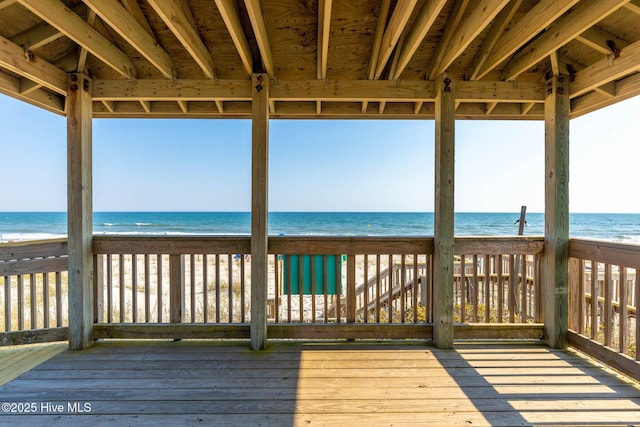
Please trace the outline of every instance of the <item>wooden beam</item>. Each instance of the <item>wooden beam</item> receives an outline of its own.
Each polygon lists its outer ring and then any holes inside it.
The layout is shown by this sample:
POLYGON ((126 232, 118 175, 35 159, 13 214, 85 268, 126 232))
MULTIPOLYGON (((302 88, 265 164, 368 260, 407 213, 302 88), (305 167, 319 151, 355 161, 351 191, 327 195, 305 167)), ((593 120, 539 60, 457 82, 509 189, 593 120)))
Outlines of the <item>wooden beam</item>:
POLYGON ((170 30, 176 37, 202 70, 206 78, 211 79, 215 79, 215 69, 213 60, 209 51, 202 41, 198 32, 193 23, 193 17, 187 4, 180 1, 147 0, 148 2, 158 14, 170 30))
POLYGON ((617 81, 616 84, 616 95, 613 97, 607 96, 597 92, 593 92, 582 96, 572 100, 571 109, 571 118, 577 117, 588 113, 620 101, 640 95, 640 73, 637 73, 617 81))
POLYGON ((317 71, 317 79, 325 79, 327 70, 329 37, 330 31, 331 18, 332 0, 318 0, 318 24, 317 71))
POLYGON ((150 35, 154 38, 154 34, 146 18, 139 5, 138 0, 120 0, 123 6, 134 18, 143 29, 150 35))
POLYGON ((71 350, 79 350, 89 347, 93 342, 92 332, 93 316, 93 297, 92 204, 92 83, 90 78, 82 74, 70 74, 67 101, 68 203, 68 244, 69 284, 68 288, 69 306, 69 345, 71 350))
POLYGON ((552 75, 559 75, 560 73, 560 64, 557 51, 554 51, 550 53, 549 57, 551 65, 551 69, 552 75))
POLYGON ((110 42, 101 34, 59 0, 18 0, 22 5, 59 30, 66 36, 85 49, 126 78, 132 79, 137 77, 137 72, 128 56, 110 42))
POLYGON ((267 308, 268 268, 268 164, 269 138, 269 78, 267 74, 254 74, 252 78, 252 199, 251 222, 251 327, 251 347, 255 350, 264 349, 267 344, 267 308))
POLYGON ((545 242, 545 251, 543 257, 543 287, 544 339, 551 348, 563 348, 567 347, 568 315, 569 216, 569 111, 570 107, 569 94, 569 78, 561 75, 553 77, 547 81, 548 93, 545 102, 545 242))
POLYGON ((56 94, 40 89, 26 93, 20 93, 21 80, 0 71, 0 92, 6 95, 23 101, 43 109, 59 114, 64 113, 65 103, 64 98, 56 94))
POLYGON ((477 79, 481 79, 494 69, 516 51, 539 33, 547 28, 557 19, 573 6, 579 2, 579 0, 541 0, 522 18, 510 29, 508 33, 503 33, 494 48, 477 74, 477 79))
POLYGON ((454 173, 455 165, 454 161, 455 145, 455 84, 446 74, 438 77, 436 82, 435 117, 435 188, 434 221, 433 288, 433 322, 434 326, 433 337, 434 344, 440 348, 453 348, 453 280, 454 218, 454 173))
POLYGON ((640 1, 638 0, 631 0, 630 2, 624 5, 626 9, 636 14, 640 15, 640 1))
MULTIPOLYGON (((80 46, 78 52, 77 59, 76 72, 80 73, 84 73, 86 70, 86 63, 88 52, 86 48, 80 46)), ((97 16, 93 10, 89 9, 88 11, 86 20, 88 25, 94 27, 97 16)))
MULTIPOLYGON (((381 3, 375 30, 374 39, 369 62, 368 75, 368 80, 373 80, 375 77, 375 68, 377 63, 385 27, 390 7, 390 0, 382 0, 381 3)), ((362 112, 364 115, 367 111, 368 105, 368 101, 364 101, 362 104, 362 112)))
POLYGON ((25 78, 21 78, 20 81, 19 90, 21 94, 26 95, 35 91, 43 87, 41 84, 25 78))
POLYGON ((98 16, 127 42, 143 56, 167 78, 172 79, 177 78, 177 74, 172 61, 168 53, 160 46, 155 38, 137 21, 135 17, 124 8, 118 0, 83 0, 98 16))
MULTIPOLYGON (((394 80, 398 79, 406 67, 421 44, 424 38, 437 18, 440 12, 446 3, 446 0, 428 0, 422 6, 406 37, 399 56, 397 67, 390 80, 394 80)), ((376 49, 375 44, 373 49, 376 49)))
POLYGON ((476 54, 467 72, 466 79, 469 80, 473 80, 477 79, 480 69, 484 64, 489 55, 493 50, 497 42, 502 35, 512 19, 522 2, 522 0, 512 0, 508 5, 503 8, 497 16, 492 25, 480 48, 476 54))
POLYGON ((376 65, 374 78, 378 79, 381 75, 396 45, 406 26, 418 0, 405 0, 407 1, 397 3, 382 38, 380 51, 378 54, 378 60, 376 65))
POLYGON ((443 34, 429 65, 429 70, 426 74, 428 80, 433 80, 439 75, 435 73, 440 66, 446 50, 448 50, 449 46, 452 42, 452 38, 457 28, 468 5, 469 0, 455 1, 453 9, 447 20, 443 34))
POLYGON ((1 0, 0 3, 0 10, 1 10, 7 7, 11 6, 17 2, 17 0, 1 0))
POLYGON ((494 19, 498 14, 507 4, 510 0, 483 0, 475 3, 475 8, 464 22, 457 26, 454 33, 450 38, 450 42, 443 54, 442 60, 435 71, 435 76, 443 73, 466 49, 473 41, 494 19))
POLYGON ((247 10, 254 33, 255 38, 260 52, 264 69, 270 77, 274 77, 274 68, 272 55, 268 36, 259 0, 245 0, 245 6, 247 10))
POLYGON ((613 57, 605 58, 586 68, 577 72, 575 80, 571 83, 571 99, 582 95, 609 82, 617 80, 635 72, 640 71, 640 42, 636 42, 620 50, 620 57, 614 59, 613 57))
POLYGON ((139 102, 142 107, 147 113, 151 113, 151 104, 149 101, 145 100, 139 100, 139 102))
POLYGON ((523 103, 522 106, 522 115, 525 116, 527 115, 536 104, 532 102, 530 103, 523 103))
POLYGON ((487 115, 491 115, 495 108, 497 107, 498 103, 499 102, 490 102, 486 104, 486 108, 485 113, 487 115))
POLYGON ((103 100, 102 103, 107 110, 112 113, 115 112, 115 104, 113 101, 109 101, 103 100))
POLYGON ((502 73, 502 80, 514 81, 518 76, 532 67, 554 51, 560 48, 592 26, 620 8, 625 3, 630 0, 582 0, 573 10, 556 21, 551 28, 531 43, 523 50, 512 57, 502 73))
POLYGON ((188 105, 188 101, 181 100, 177 100, 177 102, 182 112, 186 114, 187 113, 189 112, 188 105))
POLYGON ((222 100, 214 100, 215 105, 219 112, 220 113, 224 113, 224 105, 222 100))
POLYGON ((575 38, 575 39, 586 45, 603 54, 608 55, 612 53, 611 49, 609 45, 612 41, 617 49, 621 49, 629 45, 629 43, 622 39, 597 27, 593 26, 575 38))
MULTIPOLYGON (((433 102, 435 98, 434 81, 398 81, 376 80, 332 81, 307 80, 297 81, 279 80, 271 89, 270 96, 272 101, 328 101, 359 102, 363 100, 371 102, 385 101, 398 102, 433 102)), ((173 101, 181 100, 200 101, 222 100, 227 101, 247 101, 251 99, 251 86, 249 81, 241 80, 220 80, 216 82, 208 80, 180 80, 172 81, 149 79, 141 79, 134 81, 94 80, 94 100, 130 101, 134 100, 173 101)), ((510 82, 461 81, 457 83, 457 99, 462 102, 542 102, 545 98, 545 87, 543 83, 521 82, 517 84, 510 82)))
POLYGON ((58 29, 45 22, 42 22, 10 38, 12 42, 28 50, 36 50, 64 36, 58 29))
POLYGON ((243 28, 239 18, 236 6, 237 3, 233 0, 215 0, 216 5, 220 13, 242 62, 244 68, 249 77, 253 72, 253 60, 251 50, 243 28))
POLYGON ((617 83, 613 81, 608 83, 607 83, 594 89, 595 91, 611 98, 615 96, 617 92, 616 84, 617 83))
POLYGON ((11 41, 0 36, 0 67, 40 84, 62 95, 66 95, 67 87, 67 78, 66 73, 58 68, 38 57, 32 52, 25 50, 11 41))

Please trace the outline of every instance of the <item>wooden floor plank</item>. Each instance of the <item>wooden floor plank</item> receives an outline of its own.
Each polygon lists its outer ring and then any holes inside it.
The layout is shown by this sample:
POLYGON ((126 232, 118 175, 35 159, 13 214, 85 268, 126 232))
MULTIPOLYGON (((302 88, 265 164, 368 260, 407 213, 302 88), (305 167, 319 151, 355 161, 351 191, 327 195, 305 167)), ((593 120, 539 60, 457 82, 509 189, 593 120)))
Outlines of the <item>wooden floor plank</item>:
POLYGON ((421 343, 399 344, 274 344, 265 352, 250 352, 246 343, 166 342, 101 342, 87 351, 62 353, 0 387, 0 402, 34 402, 40 405, 36 414, 0 413, 0 424, 31 425, 178 425, 183 424, 292 426, 397 425, 486 425, 507 426, 540 424, 629 425, 640 422, 640 386, 624 380, 574 354, 530 345, 463 345, 454 350, 439 350, 421 343))
POLYGON ((68 349, 68 344, 60 342, 52 343, 35 344, 20 346, 14 346, 0 347, 0 365, 2 368, 0 371, 0 385, 2 385, 38 366, 38 365, 68 349))

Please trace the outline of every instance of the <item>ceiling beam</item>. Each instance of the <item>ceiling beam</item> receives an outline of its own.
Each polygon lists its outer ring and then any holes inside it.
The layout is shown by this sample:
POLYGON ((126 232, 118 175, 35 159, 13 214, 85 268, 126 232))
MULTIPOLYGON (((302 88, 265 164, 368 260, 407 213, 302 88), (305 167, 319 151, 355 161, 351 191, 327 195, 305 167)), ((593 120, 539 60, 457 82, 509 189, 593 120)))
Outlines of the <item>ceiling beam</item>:
POLYGON ((617 89, 616 96, 612 97, 607 96, 595 91, 575 99, 571 101, 571 118, 579 116, 599 109, 623 100, 631 98, 640 95, 640 72, 619 80, 616 84, 617 89))
POLYGON ((330 30, 331 18, 332 0, 318 0, 318 33, 317 40, 318 38, 317 57, 317 79, 325 79, 326 77, 328 62, 328 50, 330 30))
POLYGON ((394 74, 390 76, 392 80, 398 79, 410 61, 422 42, 428 32, 437 18, 440 12, 446 3, 446 0, 427 0, 421 8, 406 37, 398 58, 398 63, 394 74))
POLYGON ((560 48, 591 27, 618 9, 629 0, 582 0, 571 12, 561 17, 544 33, 511 58, 502 73, 502 79, 509 81, 515 80, 518 76, 532 67, 554 51, 560 48))
POLYGON ((155 38, 154 34, 144 14, 141 9, 139 4, 137 0, 120 0, 123 6, 134 18, 143 28, 148 34, 155 38))
POLYGON ((202 70, 206 78, 211 79, 215 79, 215 68, 213 60, 209 51, 202 41, 195 27, 192 23, 194 20, 188 5, 181 0, 177 1, 159 0, 148 0, 148 2, 179 41, 202 70))
POLYGON ((573 6, 579 2, 579 0, 541 0, 523 17, 517 22, 513 26, 508 33, 503 33, 494 48, 477 74, 477 78, 481 79, 494 69, 522 46, 539 33, 547 28, 557 19, 573 6))
POLYGON ((177 100, 177 102, 179 106, 183 113, 185 113, 185 114, 189 112, 188 103, 188 101, 181 100, 177 100))
POLYGON ((270 44, 259 0, 245 0, 245 6, 247 10, 260 53, 264 69, 270 77, 274 77, 274 67, 270 44))
POLYGON ((18 45, 30 50, 36 50, 64 36, 60 31, 46 22, 42 22, 10 38, 11 41, 18 45))
POLYGON ((437 76, 436 72, 440 65, 445 54, 453 40, 453 35, 460 23, 463 15, 468 5, 469 0, 455 1, 453 9, 446 23, 444 32, 429 65, 429 70, 426 74, 426 80, 434 80, 437 76))
POLYGON ((475 2, 475 8, 468 18, 457 27, 454 34, 450 38, 451 42, 445 51, 441 61, 434 74, 439 75, 446 71, 451 64, 457 59, 471 43, 493 20, 498 14, 507 4, 510 0, 484 0, 475 2))
MULTIPOLYGON (((368 79, 372 81, 375 77, 375 67, 376 67, 383 35, 390 8, 390 0, 382 0, 379 11, 376 26, 369 64, 368 73, 368 79)), ((362 113, 365 114, 368 108, 368 102, 364 101, 362 104, 362 113)))
POLYGON ((64 97, 44 90, 40 89, 27 93, 20 93, 21 80, 0 71, 0 93, 15 98, 33 105, 58 114, 63 114, 65 105, 64 97))
POLYGON ((473 80, 477 79, 480 68, 483 66, 487 58, 494 48, 497 42, 502 35, 521 4, 523 0, 512 0, 507 6, 503 8, 497 16, 483 41, 466 74, 466 80, 473 80))
POLYGON ((405 0, 407 1, 397 3, 384 33, 382 39, 374 76, 375 79, 379 79, 398 41, 406 26, 418 0, 405 0))
POLYGON ((215 0, 216 5, 230 35, 236 49, 239 55, 244 68, 248 76, 253 75, 253 59, 250 47, 236 9, 236 2, 233 0, 215 0))
MULTIPOLYGON (((272 85, 270 92, 270 101, 317 101, 360 102, 364 100, 371 102, 433 102, 435 96, 434 81, 351 80, 353 81, 314 80, 294 81, 279 80, 277 85, 272 85)), ((149 79, 139 79, 135 81, 95 79, 93 97, 95 101, 143 101, 251 101, 251 81, 243 80, 221 80, 217 82, 210 80, 179 80, 173 81, 149 79)), ((456 99, 462 102, 497 102, 506 103, 543 102, 545 94, 543 82, 535 83, 521 82, 517 84, 505 82, 459 81, 456 84, 456 99)))
POLYGON ((597 51, 607 55, 612 53, 612 48, 609 46, 612 42, 616 49, 621 49, 629 45, 629 43, 595 26, 590 28, 575 38, 580 42, 592 48, 597 51))
POLYGON ((625 8, 631 11, 636 14, 640 15, 640 0, 631 0, 630 2, 625 5, 625 8))
POLYGON ((112 43, 59 0, 18 0, 22 5, 59 30, 66 36, 85 49, 123 76, 130 79, 137 77, 137 72, 128 56, 112 43))
POLYGON ((38 57, 32 52, 26 51, 21 47, 6 39, 0 36, 0 67, 19 75, 27 78, 62 95, 66 95, 67 91, 67 74, 62 70, 38 57))
POLYGON ((177 78, 177 74, 172 61, 168 53, 160 46, 155 38, 136 20, 134 16, 121 5, 118 0, 83 0, 96 14, 128 43, 141 54, 155 67, 160 71, 163 76, 170 79, 177 78))
MULTIPOLYGON (((622 49, 619 57, 614 59, 612 56, 605 58, 577 72, 575 80, 570 84, 571 98, 577 97, 605 84, 622 78, 630 74, 640 71, 640 40, 622 49)), ((617 92, 620 92, 619 85, 617 92)))
MULTIPOLYGON (((77 57, 76 72, 82 73, 86 72, 86 63, 88 52, 86 48, 80 46, 78 52, 77 57)), ((86 21, 90 26, 95 27, 95 23, 97 15, 93 10, 89 9, 87 15, 86 21)))
POLYGON ((17 2, 17 0, 0 0, 0 10, 1 10, 9 6, 11 6, 17 2))

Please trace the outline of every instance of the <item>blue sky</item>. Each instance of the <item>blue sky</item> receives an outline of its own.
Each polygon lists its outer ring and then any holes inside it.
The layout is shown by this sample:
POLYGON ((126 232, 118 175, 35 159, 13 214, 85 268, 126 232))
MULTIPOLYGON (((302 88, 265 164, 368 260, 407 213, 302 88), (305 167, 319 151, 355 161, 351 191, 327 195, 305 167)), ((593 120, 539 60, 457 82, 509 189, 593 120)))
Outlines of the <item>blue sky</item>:
MULTIPOLYGON (((333 120, 293 121, 271 120, 270 125, 270 186, 269 203, 271 211, 433 211, 434 153, 434 122, 425 120, 403 121, 337 121, 333 120)), ((216 120, 96 119, 93 126, 94 174, 94 211, 249 211, 250 207, 251 126, 249 120, 216 120)), ((458 121, 456 125, 456 212, 518 212, 521 205, 527 205, 530 212, 544 212, 544 124, 540 122, 508 121, 458 121)), ((640 109, 640 96, 571 121, 571 143, 570 208, 572 212, 640 212, 640 201, 634 188, 640 156, 640 134, 637 122, 640 109)), ((0 94, 0 166, 2 211, 66 211, 66 124, 63 118, 0 94)))

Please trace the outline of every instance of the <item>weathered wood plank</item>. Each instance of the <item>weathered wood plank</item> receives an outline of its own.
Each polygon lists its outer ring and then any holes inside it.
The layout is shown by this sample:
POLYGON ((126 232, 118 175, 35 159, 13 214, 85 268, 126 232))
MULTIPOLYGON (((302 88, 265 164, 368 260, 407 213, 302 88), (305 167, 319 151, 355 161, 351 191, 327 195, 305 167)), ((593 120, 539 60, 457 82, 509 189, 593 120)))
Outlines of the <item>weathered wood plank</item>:
POLYGON ((618 243, 594 240, 574 239, 570 239, 569 244, 569 255, 575 258, 589 260, 634 268, 640 268, 640 245, 618 243))
POLYGON ((453 324, 453 278, 454 222, 454 177, 455 129, 455 83, 444 73, 439 76, 436 82, 435 159, 435 179, 433 281, 434 343, 441 348, 451 348, 453 344, 454 331, 453 324))
POLYGON ((22 275, 53 272, 67 271, 68 259, 65 257, 60 257, 58 258, 46 258, 0 262, 0 276, 22 275))
POLYGON ((599 343, 575 332, 569 330, 568 338, 571 345, 601 361, 617 369, 640 382, 640 362, 606 347, 599 343))
POLYGON ((59 257, 67 255, 68 251, 66 238, 37 241, 31 241, 4 243, 0 243, 0 261, 16 260, 49 257, 59 257))
POLYGON ((93 265, 92 242, 93 233, 92 224, 93 207, 92 200, 92 80, 84 74, 70 74, 68 79, 69 93, 67 99, 67 121, 68 219, 69 284, 68 288, 69 302, 69 340, 70 348, 76 350, 86 348, 92 344, 91 332, 93 321, 93 265))
POLYGON ((547 82, 548 92, 545 104, 545 247, 543 262, 543 280, 543 302, 545 329, 544 339, 553 348, 563 348, 567 346, 568 315, 568 272, 569 250, 569 112, 570 108, 569 95, 569 78, 561 75, 552 77, 547 82))

